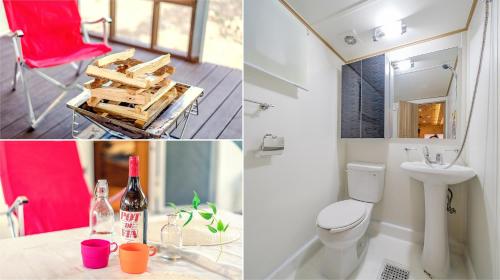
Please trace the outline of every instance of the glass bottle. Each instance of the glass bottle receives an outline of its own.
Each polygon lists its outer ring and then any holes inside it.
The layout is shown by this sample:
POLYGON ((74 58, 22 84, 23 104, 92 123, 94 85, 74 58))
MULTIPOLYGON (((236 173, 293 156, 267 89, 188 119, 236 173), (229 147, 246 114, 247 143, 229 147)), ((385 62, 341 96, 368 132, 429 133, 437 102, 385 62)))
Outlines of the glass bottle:
POLYGON ((94 190, 94 198, 91 207, 90 216, 90 237, 93 238, 111 240, 113 236, 114 228, 114 212, 112 207, 108 199, 108 185, 107 180, 98 180, 98 181, 94 190))
POLYGON ((139 172, 139 158, 136 156, 129 156, 129 177, 126 190, 121 199, 120 206, 120 213, 121 235, 122 242, 126 243, 131 242, 142 242, 143 244, 147 244, 148 209, 148 201, 140 185, 139 172))
POLYGON ((162 257, 172 260, 176 260, 180 258, 180 254, 179 250, 182 249, 182 231, 181 227, 177 223, 177 213, 169 213, 167 216, 167 224, 162 227, 161 232, 161 241, 162 257))

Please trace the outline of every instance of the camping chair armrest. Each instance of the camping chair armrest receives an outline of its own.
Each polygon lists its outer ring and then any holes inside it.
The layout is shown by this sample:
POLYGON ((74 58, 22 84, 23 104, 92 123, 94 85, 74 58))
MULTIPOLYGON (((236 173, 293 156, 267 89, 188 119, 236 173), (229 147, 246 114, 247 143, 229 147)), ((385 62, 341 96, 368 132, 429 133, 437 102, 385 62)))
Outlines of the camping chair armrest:
POLYGON ((21 206, 29 202, 28 198, 25 196, 18 196, 14 202, 10 205, 7 211, 7 214, 11 213, 16 209, 21 206))
POLYGON ((84 38, 86 42, 90 42, 89 36, 87 30, 86 31, 85 25, 91 24, 102 23, 103 31, 103 41, 107 46, 108 44, 108 35, 107 28, 106 24, 108 24, 112 22, 112 19, 109 17, 103 17, 99 19, 92 21, 82 21, 81 26, 82 24, 82 29, 84 36, 84 38))
POLYGON ((17 61, 22 64, 24 63, 24 60, 22 52, 21 39, 24 35, 24 32, 21 30, 15 30, 17 31, 10 32, 7 34, 10 38, 11 37, 16 56, 16 61, 17 61))
POLYGON ((24 36, 24 34, 22 30, 15 30, 17 31, 7 33, 7 36, 12 37, 18 37, 20 38, 24 36))
POLYGON ((11 234, 13 238, 23 236, 25 235, 24 220, 24 204, 28 203, 28 198, 24 196, 18 196, 15 201, 11 204, 6 212, 0 213, 0 214, 4 214, 6 215, 8 220, 11 233, 11 234), (13 215, 15 211, 17 217, 18 223, 18 230, 16 233, 15 226, 13 220, 13 215))
POLYGON ((91 21, 82 21, 82 24, 94 24, 102 22, 111 23, 112 21, 112 19, 108 17, 103 17, 97 20, 91 21))

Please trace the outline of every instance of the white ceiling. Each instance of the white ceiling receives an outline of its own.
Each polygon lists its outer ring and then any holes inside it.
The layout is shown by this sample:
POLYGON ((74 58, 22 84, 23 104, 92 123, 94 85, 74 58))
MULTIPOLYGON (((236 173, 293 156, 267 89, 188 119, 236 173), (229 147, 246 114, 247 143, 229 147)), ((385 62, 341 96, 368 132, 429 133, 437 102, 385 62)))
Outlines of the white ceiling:
POLYGON ((392 48, 465 28, 470 11, 474 1, 469 0, 363 0, 284 0, 293 8, 347 61, 370 55, 392 48), (373 29, 377 27, 401 19, 407 26, 407 32, 395 38, 384 38, 374 43, 372 39, 373 29), (348 45, 344 42, 345 35, 355 34, 359 42, 352 46, 348 45))

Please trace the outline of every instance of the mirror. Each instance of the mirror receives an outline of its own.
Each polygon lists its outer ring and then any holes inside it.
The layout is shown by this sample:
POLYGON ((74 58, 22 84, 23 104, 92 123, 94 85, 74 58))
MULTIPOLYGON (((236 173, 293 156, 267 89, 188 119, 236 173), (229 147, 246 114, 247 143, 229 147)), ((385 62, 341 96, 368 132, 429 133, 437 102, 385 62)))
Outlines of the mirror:
POLYGON ((458 102, 458 78, 457 73, 460 66, 459 57, 459 50, 457 47, 411 57, 401 60, 390 62, 391 69, 392 93, 391 97, 392 107, 392 137, 407 138, 424 138, 455 139, 456 135, 458 102))

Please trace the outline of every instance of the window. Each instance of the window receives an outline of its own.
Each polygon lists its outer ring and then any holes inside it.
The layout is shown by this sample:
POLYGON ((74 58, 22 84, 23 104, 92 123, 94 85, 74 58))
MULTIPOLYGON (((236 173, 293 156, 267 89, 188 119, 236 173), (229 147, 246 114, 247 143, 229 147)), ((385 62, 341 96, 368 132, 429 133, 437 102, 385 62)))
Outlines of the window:
MULTIPOLYGON (((110 11, 109 0, 86 0, 84 1, 79 1, 79 5, 80 15, 83 20, 93 21, 103 17, 110 17, 110 11)), ((102 24, 89 24, 91 25, 86 25, 87 31, 91 32, 97 35, 102 36, 103 29, 102 24)))
POLYGON ((216 203, 218 208, 237 213, 242 213, 242 177, 243 167, 241 163, 243 157, 241 141, 214 141, 174 142, 152 141, 150 147, 150 186, 151 208, 153 212, 159 213, 163 212, 170 202, 180 205, 190 205, 193 197, 193 191, 197 192, 203 203, 207 201, 216 203))
POLYGON ((160 6, 157 47, 176 50, 185 55, 188 53, 191 29, 192 11, 192 7, 169 3, 161 3, 160 6))
MULTIPOLYGON (((112 20, 110 31, 110 41, 124 44, 157 52, 168 52, 175 56, 192 61, 197 61, 202 51, 204 61, 240 69, 242 69, 243 54, 242 37, 243 30, 242 13, 242 0, 105 0, 80 0, 80 7, 82 18, 92 20, 105 16, 110 16, 112 20)), ((89 26, 90 34, 98 37, 102 36, 102 26, 98 24, 89 26)))
MULTIPOLYGON (((197 1, 191 0, 87 0, 83 1, 79 1, 80 11, 83 20, 94 20, 106 16, 111 17, 112 21, 110 28, 109 37, 110 41, 161 53, 167 52, 175 56, 194 61, 200 56, 190 54, 193 35, 193 19, 196 9, 197 1)), ((102 25, 97 24, 86 26, 91 36, 98 37, 102 37, 102 25)))
POLYGON ((242 9, 242 1, 238 0, 210 0, 208 10, 208 19, 206 24, 205 35, 203 50, 203 61, 209 62, 239 69, 242 69, 243 54, 242 37, 243 32, 242 9))
POLYGON ((126 43, 137 44, 147 47, 149 47, 151 42, 152 18, 153 12, 153 1, 147 0, 116 0, 116 5, 115 20, 115 35, 116 39, 125 41, 126 43))

